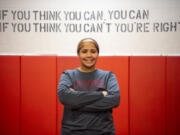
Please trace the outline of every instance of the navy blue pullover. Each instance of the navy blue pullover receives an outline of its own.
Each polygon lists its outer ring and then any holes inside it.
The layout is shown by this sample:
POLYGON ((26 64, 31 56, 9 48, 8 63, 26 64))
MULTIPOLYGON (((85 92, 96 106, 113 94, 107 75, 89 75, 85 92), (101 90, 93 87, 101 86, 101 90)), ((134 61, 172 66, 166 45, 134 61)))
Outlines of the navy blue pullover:
POLYGON ((60 101, 64 106, 64 111, 62 123, 62 129, 71 135, 77 131, 87 131, 91 132, 95 135, 107 134, 114 133, 115 131, 112 114, 112 108, 117 107, 120 102, 120 91, 118 83, 116 78, 113 72, 105 71, 97 69, 92 72, 82 72, 77 69, 72 70, 67 70, 62 73, 58 87, 58 97, 60 101), (107 91, 108 95, 106 96, 102 95, 102 91, 107 91), (70 90, 69 88, 73 88, 75 90, 70 90), (96 134, 93 133, 95 130, 96 134))

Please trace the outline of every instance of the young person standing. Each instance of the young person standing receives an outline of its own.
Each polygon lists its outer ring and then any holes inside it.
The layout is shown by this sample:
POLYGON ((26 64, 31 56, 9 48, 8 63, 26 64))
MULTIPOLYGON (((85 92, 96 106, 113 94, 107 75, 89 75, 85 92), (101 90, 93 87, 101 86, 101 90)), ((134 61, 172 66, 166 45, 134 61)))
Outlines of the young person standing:
POLYGON ((99 54, 99 47, 97 43, 93 38, 87 38, 80 41, 77 48, 77 53, 81 63, 81 66, 73 70, 67 70, 62 73, 58 87, 58 97, 60 101, 64 106, 64 111, 62 123, 61 135, 115 135, 115 130, 112 113, 112 109, 118 106, 120 102, 120 91, 118 83, 116 78, 113 72, 108 71, 104 71, 95 67, 99 54))

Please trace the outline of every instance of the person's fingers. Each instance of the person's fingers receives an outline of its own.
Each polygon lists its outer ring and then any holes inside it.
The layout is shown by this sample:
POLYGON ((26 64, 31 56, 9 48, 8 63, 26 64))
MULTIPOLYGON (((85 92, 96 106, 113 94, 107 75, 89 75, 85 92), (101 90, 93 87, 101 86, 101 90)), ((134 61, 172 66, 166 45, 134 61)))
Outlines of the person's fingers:
POLYGON ((70 88, 68 89, 73 91, 75 89, 72 88, 70 88))
POLYGON ((104 96, 108 95, 108 92, 106 91, 102 91, 102 92, 104 96))

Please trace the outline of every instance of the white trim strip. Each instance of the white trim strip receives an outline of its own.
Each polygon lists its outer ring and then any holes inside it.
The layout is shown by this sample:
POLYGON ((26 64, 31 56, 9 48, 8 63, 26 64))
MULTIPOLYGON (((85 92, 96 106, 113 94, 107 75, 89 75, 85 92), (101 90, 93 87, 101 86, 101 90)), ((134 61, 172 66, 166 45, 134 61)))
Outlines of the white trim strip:
MULTIPOLYGON (((47 54, 31 53, 0 53, 0 56, 6 56, 4 55, 11 56, 15 56, 13 55, 18 56, 77 56, 76 54, 72 53, 66 54, 68 53, 64 54, 47 54)), ((178 54, 165 54, 161 53, 163 54, 159 54, 153 53, 155 54, 151 53, 153 54, 148 53, 150 54, 146 53, 148 54, 134 53, 135 54, 131 53, 117 54, 109 54, 105 53, 107 54, 100 53, 100 56, 180 56, 180 54, 176 53, 178 54)))

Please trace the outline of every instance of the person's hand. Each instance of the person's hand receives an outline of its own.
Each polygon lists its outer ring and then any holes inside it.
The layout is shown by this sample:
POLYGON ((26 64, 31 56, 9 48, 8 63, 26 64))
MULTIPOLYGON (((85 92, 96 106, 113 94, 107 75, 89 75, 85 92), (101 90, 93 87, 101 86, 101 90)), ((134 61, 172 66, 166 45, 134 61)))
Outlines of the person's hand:
POLYGON ((74 91, 74 89, 73 88, 69 88, 69 90, 74 91))
POLYGON ((108 92, 106 91, 102 91, 102 92, 104 96, 108 95, 108 92))

